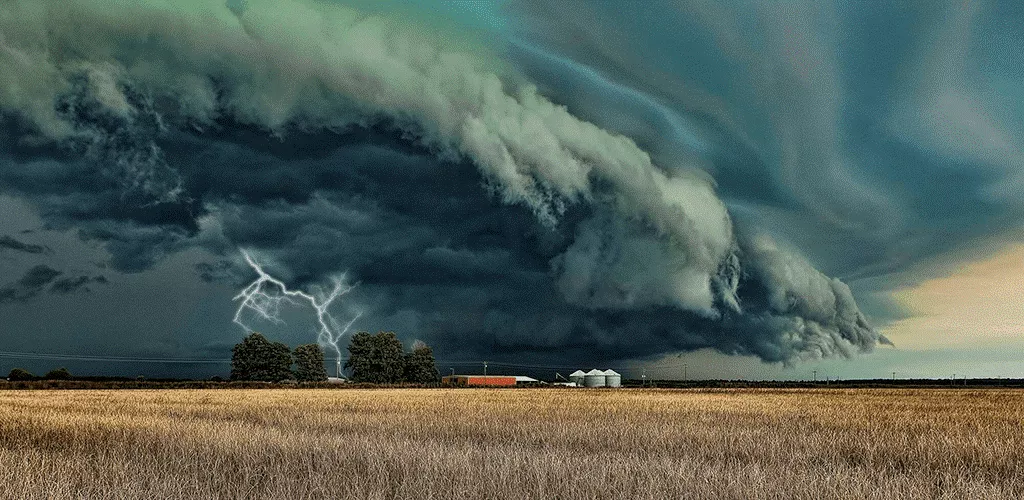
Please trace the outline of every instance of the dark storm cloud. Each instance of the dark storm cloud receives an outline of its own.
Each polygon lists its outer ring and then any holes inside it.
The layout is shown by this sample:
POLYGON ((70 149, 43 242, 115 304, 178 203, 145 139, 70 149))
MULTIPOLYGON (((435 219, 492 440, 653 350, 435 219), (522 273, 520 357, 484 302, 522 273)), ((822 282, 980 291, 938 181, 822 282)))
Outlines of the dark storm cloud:
MULTIPOLYGON (((528 85, 512 86, 471 55, 447 49, 444 41, 408 25, 320 3, 247 2, 245 10, 210 4, 196 12, 133 3, 116 23, 104 13, 112 6, 99 0, 66 6, 41 2, 15 3, 19 16, 1 17, 0 62, 16 70, 0 75, 0 108, 6 113, 0 155, 0 187, 34 202, 50 230, 76 228, 83 239, 102 242, 116 271, 143 272, 168 255, 197 246, 223 258, 196 267, 203 280, 235 280, 246 273, 234 258, 239 247, 255 250, 277 276, 297 285, 312 285, 341 270, 350 270, 377 327, 402 329, 457 357, 497 352, 510 357, 522 352, 573 360, 639 357, 710 347, 726 353, 752 354, 769 361, 854 354, 885 340, 866 321, 846 284, 822 274, 798 254, 754 233, 739 234, 710 177, 685 161, 662 165, 630 139, 581 120, 528 85)), ((53 284, 53 292, 82 287, 101 278, 79 277, 53 284)), ((752 147, 735 157, 753 158, 752 147)))
POLYGON ((105 284, 109 281, 103 276, 80 276, 60 278, 64 273, 44 264, 40 264, 31 268, 19 279, 0 288, 0 303, 24 302, 34 298, 44 292, 54 294, 63 295, 79 291, 88 291, 87 285, 91 283, 96 284, 105 284))
POLYGON ((904 4, 877 5, 790 2, 742 7, 696 1, 652 2, 648 9, 628 12, 625 4, 534 1, 509 4, 518 20, 515 57, 551 94, 587 119, 637 138, 663 164, 670 165, 697 155, 714 178, 742 229, 771 233, 800 247, 827 271, 850 280, 888 276, 882 287, 900 288, 920 279, 912 271, 923 261, 994 238, 1014 238, 1024 216, 1024 190, 1019 190, 1023 141, 1014 125, 1021 118, 1021 38, 1007 21, 1024 15, 1019 6, 995 2, 942 2, 927 10, 904 4))
MULTIPOLYGON (((267 203, 223 206, 215 210, 220 232, 236 245, 259 248, 276 263, 270 269, 294 282, 308 282, 345 268, 360 281, 360 295, 373 298, 375 320, 368 324, 403 330, 440 347, 449 357, 496 351, 512 360, 528 351, 536 359, 558 360, 647 356, 661 352, 712 347, 724 352, 754 354, 771 361, 789 360, 796 352, 817 352, 823 355, 849 355, 875 341, 845 289, 812 292, 817 295, 845 297, 857 328, 842 333, 852 339, 852 348, 837 351, 834 342, 792 344, 785 334, 814 326, 778 313, 793 308, 828 327, 835 327, 827 306, 782 302, 773 306, 764 296, 773 277, 760 275, 774 266, 750 270, 740 283, 748 311, 710 319, 660 306, 633 312, 623 305, 611 311, 589 305, 594 296, 576 297, 577 304, 567 303, 565 294, 552 279, 552 263, 573 244, 581 222, 593 215, 587 206, 572 206, 554 229, 536 220, 525 207, 502 205, 479 186, 480 180, 471 164, 440 161, 423 151, 389 149, 386 135, 360 134, 336 140, 346 144, 309 161, 294 181, 274 184, 279 189, 291 193, 292 203, 275 199, 267 203), (333 177, 332 184, 346 189, 314 189, 308 179, 333 177)), ((278 180, 278 163, 301 162, 250 151, 246 159, 248 180, 255 185, 265 184, 261 173, 278 180)), ((201 265, 205 279, 222 279, 235 284, 242 283, 237 269, 225 261, 201 265)), ((193 143, 187 149, 203 157, 219 157, 218 148, 236 151, 241 145, 210 142, 204 147, 193 143)), ((802 276, 814 270, 795 268, 802 276)), ((623 300, 619 294, 605 301, 623 300)))
POLYGON ((14 282, 7 285, 0 289, 0 303, 11 302, 21 302, 29 300, 45 290, 46 286, 52 282, 63 273, 45 265, 36 265, 27 271, 21 278, 14 282))
POLYGON ((58 280, 53 283, 49 290, 50 293, 63 295, 79 291, 89 291, 88 284, 107 284, 108 280, 102 275, 89 277, 83 275, 72 278, 63 278, 58 280))
POLYGON ((46 246, 42 245, 25 243, 15 239, 8 235, 0 236, 0 250, 4 249, 33 254, 40 254, 48 251, 49 250, 46 246))

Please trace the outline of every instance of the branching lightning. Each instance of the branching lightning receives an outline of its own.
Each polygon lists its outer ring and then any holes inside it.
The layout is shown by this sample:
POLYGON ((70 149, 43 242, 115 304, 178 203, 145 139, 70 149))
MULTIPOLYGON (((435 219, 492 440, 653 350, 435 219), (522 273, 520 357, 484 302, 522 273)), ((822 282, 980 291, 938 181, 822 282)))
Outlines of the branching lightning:
POLYGON ((264 271, 262 266, 244 249, 242 253, 246 262, 259 276, 232 299, 241 301, 232 321, 248 331, 253 331, 243 320, 244 313, 248 310, 260 318, 278 324, 285 324, 280 317, 281 306, 308 303, 316 312, 318 322, 317 341, 322 345, 330 347, 338 359, 341 359, 340 341, 350 330, 352 326, 362 315, 361 311, 355 313, 351 319, 343 323, 337 320, 329 310, 335 300, 351 292, 356 286, 348 283, 346 273, 331 277, 332 287, 329 291, 325 288, 313 285, 311 294, 298 290, 292 290, 283 282, 264 271))

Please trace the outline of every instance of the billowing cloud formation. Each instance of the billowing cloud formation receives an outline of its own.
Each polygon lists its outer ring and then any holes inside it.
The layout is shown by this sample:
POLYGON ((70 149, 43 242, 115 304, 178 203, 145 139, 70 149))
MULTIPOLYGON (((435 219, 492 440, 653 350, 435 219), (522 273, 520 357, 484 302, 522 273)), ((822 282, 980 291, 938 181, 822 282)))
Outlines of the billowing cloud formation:
MULTIPOLYGON (((94 0, 79 2, 16 2, 0 7, 0 67, 0 107, 6 118, 0 185, 35 201, 51 227, 78 227, 84 237, 104 241, 118 270, 142 271, 168 253, 198 245, 227 256, 241 246, 262 250, 293 280, 309 282, 346 267, 363 282, 381 320, 403 322, 421 338, 466 349, 587 350, 609 359, 707 347, 781 362, 804 356, 850 355, 884 341, 866 322, 847 287, 761 236, 740 238, 709 177, 684 165, 657 165, 634 141, 577 118, 527 84, 511 85, 516 76, 501 76, 460 46, 457 50, 422 28, 324 3, 257 1, 231 4, 143 3, 126 6, 118 2, 94 0)), ((214 264, 200 270, 213 279, 225 266, 214 264)))

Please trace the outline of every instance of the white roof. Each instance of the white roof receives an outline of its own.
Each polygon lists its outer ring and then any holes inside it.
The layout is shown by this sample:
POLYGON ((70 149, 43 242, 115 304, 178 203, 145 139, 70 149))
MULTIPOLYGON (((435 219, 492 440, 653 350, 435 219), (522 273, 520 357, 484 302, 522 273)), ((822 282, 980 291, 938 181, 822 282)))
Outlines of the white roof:
POLYGON ((600 370, 594 369, 593 369, 586 373, 586 375, 605 375, 605 372, 600 370))
POLYGON ((538 382, 538 380, 534 378, 526 376, 515 376, 516 382, 538 382))
POLYGON ((570 374, 570 376, 583 376, 587 374, 581 370, 576 370, 576 371, 570 374))
POLYGON ((606 375, 620 375, 620 374, 611 369, 609 369, 603 372, 606 375))

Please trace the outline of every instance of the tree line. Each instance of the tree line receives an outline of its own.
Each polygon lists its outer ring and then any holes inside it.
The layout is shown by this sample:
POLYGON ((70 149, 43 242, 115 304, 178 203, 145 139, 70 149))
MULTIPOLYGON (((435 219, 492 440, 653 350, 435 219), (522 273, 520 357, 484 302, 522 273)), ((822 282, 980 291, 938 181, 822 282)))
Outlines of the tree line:
MULTIPOLYGON (((348 346, 349 357, 344 366, 351 372, 350 380, 354 382, 384 384, 408 383, 429 384, 439 382, 439 375, 432 349, 424 343, 417 341, 408 353, 395 333, 382 331, 376 334, 363 331, 353 335, 348 346)), ((289 380, 304 382, 322 382, 328 380, 323 349, 317 344, 298 345, 294 350, 283 343, 269 340, 260 333, 253 332, 232 348, 230 380, 278 382, 289 380)), ((20 368, 13 368, 8 375, 8 381, 57 380, 71 380, 74 376, 65 368, 54 369, 40 377, 20 368)))
POLYGON ((51 370, 41 377, 37 376, 26 370, 21 368, 14 368, 9 373, 7 380, 12 382, 21 381, 46 380, 71 380, 73 377, 71 373, 65 368, 59 368, 51 370))
MULTIPOLYGON (((359 332, 352 336, 348 347, 349 357, 344 366, 351 371, 350 381, 357 382, 385 384, 402 383, 436 383, 439 377, 432 349, 421 342, 416 342, 408 353, 394 332, 381 332, 374 334, 359 332)), ((292 350, 284 343, 271 341, 254 331, 232 349, 231 380, 279 382, 285 380, 296 380, 302 382, 318 382, 327 380, 328 376, 324 366, 324 352, 318 344, 301 345, 292 350)))

